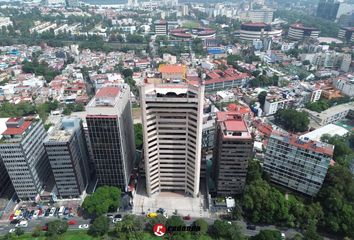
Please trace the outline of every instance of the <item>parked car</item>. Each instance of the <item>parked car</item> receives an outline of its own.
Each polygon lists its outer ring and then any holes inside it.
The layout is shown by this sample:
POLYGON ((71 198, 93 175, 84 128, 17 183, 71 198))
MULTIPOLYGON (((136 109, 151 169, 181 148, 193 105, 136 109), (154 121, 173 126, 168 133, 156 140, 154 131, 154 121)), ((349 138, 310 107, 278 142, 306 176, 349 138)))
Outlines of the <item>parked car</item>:
POLYGON ((163 214, 165 211, 163 208, 160 208, 155 212, 163 214))
POLYGON ((46 225, 41 227, 42 231, 48 231, 48 226, 46 225))
POLYGON ((9 218, 9 221, 12 221, 14 218, 14 214, 11 214, 9 218))
POLYGON ((191 220, 191 219, 190 215, 186 215, 188 216, 184 216, 183 219, 184 220, 191 220))
POLYGON ((22 221, 18 223, 14 226, 17 227, 21 227, 25 228, 28 227, 28 221, 22 221))
POLYGON ((89 227, 89 225, 87 224, 82 224, 84 225, 79 225, 79 229, 88 229, 89 227))
POLYGON ((49 209, 51 208, 49 208, 45 210, 45 212, 44 216, 47 217, 49 216, 51 210, 49 209))
POLYGON ((285 240, 286 238, 285 232, 284 234, 282 231, 281 236, 282 240, 285 240))
POLYGON ((147 217, 150 218, 156 218, 158 214, 155 212, 151 212, 147 214, 147 217))
POLYGON ((50 210, 49 216, 52 217, 54 216, 56 209, 55 207, 52 207, 50 210))
POLYGON ((35 210, 37 211, 34 211, 32 218, 34 218, 34 219, 38 217, 40 212, 40 210, 35 210))
POLYGON ((68 221, 68 224, 71 225, 76 225, 77 223, 77 221, 75 220, 72 220, 68 221))
POLYGON ((14 228, 13 228, 9 230, 9 233, 13 233, 17 230, 14 228))
POLYGON ((16 224, 20 222, 22 220, 16 219, 13 220, 9 223, 12 224, 16 224))

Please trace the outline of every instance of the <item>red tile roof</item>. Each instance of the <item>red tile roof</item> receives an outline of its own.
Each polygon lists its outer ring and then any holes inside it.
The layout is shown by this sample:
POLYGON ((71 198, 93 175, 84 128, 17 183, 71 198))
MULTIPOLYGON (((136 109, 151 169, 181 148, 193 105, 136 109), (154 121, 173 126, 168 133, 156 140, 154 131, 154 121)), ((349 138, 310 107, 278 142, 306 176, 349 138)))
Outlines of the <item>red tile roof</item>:
POLYGON ((119 87, 104 87, 102 88, 97 92, 95 97, 116 97, 118 95, 120 91, 119 87))
MULTIPOLYGON (((4 135, 20 135, 24 133, 30 126, 32 122, 33 121, 23 121, 25 122, 21 125, 23 126, 17 127, 10 127, 9 129, 9 127, 1 134, 4 135)), ((8 122, 10 120, 9 118, 8 122)))
POLYGON ((159 68, 159 72, 164 73, 179 73, 183 74, 185 71, 185 66, 181 65, 161 65, 159 68))

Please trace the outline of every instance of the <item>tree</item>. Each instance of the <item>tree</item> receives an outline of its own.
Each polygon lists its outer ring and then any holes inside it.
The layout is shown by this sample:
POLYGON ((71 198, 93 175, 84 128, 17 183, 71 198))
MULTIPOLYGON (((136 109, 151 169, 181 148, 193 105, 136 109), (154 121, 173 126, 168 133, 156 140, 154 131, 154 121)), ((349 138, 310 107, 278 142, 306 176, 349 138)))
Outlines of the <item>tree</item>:
POLYGON ((304 240, 321 240, 324 238, 320 236, 317 232, 316 221, 312 220, 308 223, 307 229, 304 235, 304 240))
POLYGON ((200 227, 200 231, 197 233, 202 235, 205 234, 206 234, 208 230, 208 223, 203 219, 198 219, 192 223, 194 224, 192 225, 200 227))
POLYGON ((159 214, 158 214, 156 218, 152 218, 147 222, 146 229, 150 231, 154 230, 153 229, 153 226, 156 224, 160 223, 165 225, 166 224, 166 220, 167 220, 163 215, 159 214))
POLYGON ((143 135, 142 128, 142 124, 138 123, 136 124, 134 124, 135 141, 136 148, 140 150, 142 149, 143 141, 143 135))
POLYGON ((263 91, 259 93, 258 96, 258 100, 260 103, 262 109, 264 105, 266 99, 267 93, 266 91, 263 91))
POLYGON ((101 215, 94 220, 92 226, 91 224, 88 231, 88 235, 89 234, 93 236, 102 236, 108 233, 109 227, 109 220, 106 216, 102 215, 101 215))
POLYGON ((142 233, 143 227, 144 229, 144 224, 143 220, 139 217, 134 215, 125 215, 122 220, 121 222, 116 223, 116 225, 114 231, 117 237, 121 239, 139 239, 139 237, 142 233))
POLYGON ((215 220, 213 225, 211 227, 211 232, 214 237, 219 238, 227 238, 228 236, 228 231, 230 227, 230 225, 225 221, 223 221, 218 219, 216 220, 215 220))
POLYGON ((123 74, 124 78, 132 77, 133 75, 133 70, 128 68, 124 68, 126 69, 123 69, 121 73, 123 74))
POLYGON ((276 113, 274 117, 275 117, 276 124, 277 123, 283 126, 286 130, 294 132, 303 132, 307 130, 310 121, 308 115, 308 113, 304 111, 300 112, 294 109, 279 109, 276 113))
POLYGON ((32 233, 32 236, 35 237, 39 237, 41 234, 42 230, 40 225, 36 225, 32 233))
POLYGON ((260 233, 255 236, 251 237, 251 240, 281 240, 281 233, 277 230, 261 230, 260 233))
POLYGON ((19 236, 23 235, 25 231, 23 230, 25 229, 19 227, 15 229, 15 233, 18 237, 19 236))
POLYGON ((167 228, 171 226, 185 226, 185 224, 181 217, 179 216, 171 216, 171 217, 167 219, 166 224, 166 226, 167 228))
POLYGON ((324 99, 320 99, 319 101, 313 102, 310 103, 310 102, 305 105, 306 108, 313 111, 319 112, 319 113, 329 108, 330 106, 329 101, 324 99))
POLYGON ((119 206, 120 208, 121 202, 121 190, 116 187, 110 186, 104 186, 97 188, 97 190, 90 196, 86 197, 82 205, 83 208, 90 214, 92 214, 98 216, 108 212, 109 211, 116 211, 119 206))
POLYGON ((60 235, 66 232, 68 228, 68 223, 65 221, 59 220, 55 220, 48 223, 48 229, 47 234, 50 235, 56 235, 54 234, 60 235))

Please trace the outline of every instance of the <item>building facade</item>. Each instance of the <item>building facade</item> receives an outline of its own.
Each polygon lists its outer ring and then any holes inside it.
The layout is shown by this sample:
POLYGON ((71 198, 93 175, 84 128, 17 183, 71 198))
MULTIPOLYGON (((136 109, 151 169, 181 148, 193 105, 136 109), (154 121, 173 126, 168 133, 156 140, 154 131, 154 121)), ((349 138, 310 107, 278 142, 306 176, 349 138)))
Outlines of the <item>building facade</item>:
POLYGON ((52 174, 51 168, 44 149, 43 142, 47 135, 42 123, 41 120, 30 118, 11 118, 6 122, 7 128, 2 134, 3 137, 0 146, 0 154, 19 199, 24 200, 35 200, 38 194, 40 194, 44 189, 47 180, 52 174))
POLYGON ((158 36, 163 36, 167 35, 168 31, 168 25, 167 21, 163 20, 158 20, 154 22, 155 30, 155 34, 158 36))
POLYGON ((81 120, 78 118, 64 118, 59 125, 53 128, 44 142, 45 149, 53 172, 58 193, 57 196, 64 198, 70 198, 79 197, 85 190, 88 184, 90 176, 89 163, 89 157, 81 120))
POLYGON ((316 17, 320 17, 329 20, 333 21, 336 19, 340 3, 336 0, 320 0, 318 4, 316 17))
POLYGON ((90 141, 91 149, 95 166, 99 186, 106 185, 119 187, 123 190, 127 190, 135 158, 135 144, 133 124, 130 94, 130 88, 126 83, 118 86, 109 86, 101 88, 85 108, 88 114, 86 118, 90 141))
POLYGON ((226 196, 232 196, 236 194, 242 194, 246 181, 248 162, 252 156, 253 150, 253 140, 247 126, 245 121, 243 119, 242 115, 236 112, 218 112, 216 122, 216 131, 214 153, 214 165, 217 195, 226 196))
POLYGON ((7 172, 6 168, 2 159, 0 155, 0 187, 1 185, 0 191, 0 195, 1 197, 3 193, 7 191, 11 184, 11 181, 7 172))
POLYGON ((204 86, 194 86, 183 83, 177 84, 164 84, 146 84, 141 87, 141 103, 144 141, 144 155, 146 182, 147 194, 150 195, 164 191, 180 191, 195 197, 199 194, 202 130, 203 105, 204 93, 204 86))
POLYGON ((272 29, 271 25, 262 22, 258 23, 255 23, 250 22, 246 23, 242 23, 241 26, 240 35, 240 39, 243 40, 252 41, 256 39, 261 39, 267 38, 280 37, 282 33, 282 29, 272 29))
POLYGON ((271 181, 278 184, 310 196, 315 196, 321 187, 327 172, 331 160, 333 155, 334 146, 320 142, 313 141, 306 139, 301 139, 296 136, 288 135, 273 131, 269 139, 265 156, 263 168, 271 177, 271 181))
POLYGON ((341 27, 338 33, 338 38, 345 40, 347 42, 354 42, 354 27, 341 27))
POLYGON ((300 23, 295 23, 289 26, 288 38, 294 40, 301 40, 305 38, 318 38, 320 32, 317 28, 307 27, 300 23))

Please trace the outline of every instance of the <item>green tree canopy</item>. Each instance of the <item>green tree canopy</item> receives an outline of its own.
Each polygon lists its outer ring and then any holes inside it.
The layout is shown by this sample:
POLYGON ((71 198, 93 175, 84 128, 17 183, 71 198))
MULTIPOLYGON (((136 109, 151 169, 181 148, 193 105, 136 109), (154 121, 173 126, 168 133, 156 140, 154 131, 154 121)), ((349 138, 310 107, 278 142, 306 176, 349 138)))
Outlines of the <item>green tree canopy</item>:
POLYGON ((134 124, 135 141, 136 148, 140 150, 142 149, 143 141, 143 135, 142 128, 142 124, 138 123, 136 124, 134 124))
POLYGON ((276 124, 277 123, 281 125, 287 130, 293 132, 303 132, 307 130, 310 121, 308 115, 308 113, 304 111, 300 112, 294 109, 279 109, 276 113, 274 117, 275 117, 276 124))
POLYGON ((60 235, 66 232, 68 228, 68 223, 66 221, 60 220, 55 220, 48 223, 48 229, 47 234, 50 235, 60 235))
POLYGON ((95 236, 102 236, 108 233, 109 227, 109 220, 106 216, 102 215, 98 217, 94 220, 94 221, 92 225, 90 225, 88 232, 90 235, 95 236))
POLYGON ((97 190, 90 196, 86 197, 82 205, 82 206, 89 214, 93 214, 97 216, 101 215, 110 211, 116 211, 117 208, 120 207, 121 201, 121 191, 119 188, 111 186, 104 186, 97 188, 97 190))
POLYGON ((122 220, 121 222, 116 223, 116 225, 114 231, 117 237, 121 239, 139 239, 139 236, 141 236, 143 228, 144 228, 144 223, 143 219, 137 216, 133 215, 125 215, 122 220))
POLYGON ((281 235, 281 233, 277 230, 261 230, 260 233, 255 236, 251 237, 251 240, 282 240, 281 235))

